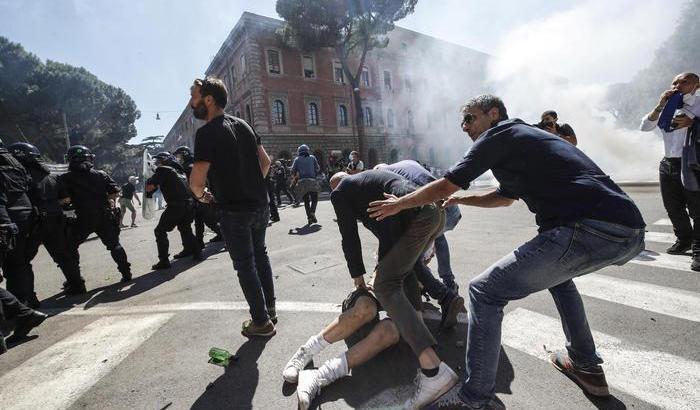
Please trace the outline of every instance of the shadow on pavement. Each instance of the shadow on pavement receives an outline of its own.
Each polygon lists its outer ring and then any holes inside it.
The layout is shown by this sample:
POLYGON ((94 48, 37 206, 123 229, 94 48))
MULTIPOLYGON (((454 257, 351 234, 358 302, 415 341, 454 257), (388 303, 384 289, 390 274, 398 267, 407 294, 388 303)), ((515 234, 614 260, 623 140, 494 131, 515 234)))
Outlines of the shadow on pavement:
MULTIPOLYGON (((139 276, 134 277, 132 281, 125 283, 119 282, 88 290, 84 295, 69 296, 62 292, 41 301, 41 310, 49 310, 53 315, 71 309, 76 305, 85 304, 83 309, 87 310, 100 304, 114 302, 126 299, 148 291, 164 283, 173 279, 179 274, 200 263, 188 257, 171 262, 171 268, 163 270, 155 270, 139 276)), ((208 246, 203 252, 205 257, 221 252, 224 247, 223 243, 216 243, 208 246)), ((119 277, 115 275, 115 281, 119 277)))
POLYGON ((301 227, 295 228, 291 228, 288 233, 290 235, 306 235, 320 231, 322 229, 322 225, 317 224, 314 224, 310 225, 306 225, 301 227))
POLYGON ((197 410, 228 409, 232 408, 241 409, 253 409, 252 403, 259 381, 258 360, 270 338, 252 338, 245 342, 236 352, 237 360, 225 368, 224 374, 208 385, 206 389, 190 408, 197 410))

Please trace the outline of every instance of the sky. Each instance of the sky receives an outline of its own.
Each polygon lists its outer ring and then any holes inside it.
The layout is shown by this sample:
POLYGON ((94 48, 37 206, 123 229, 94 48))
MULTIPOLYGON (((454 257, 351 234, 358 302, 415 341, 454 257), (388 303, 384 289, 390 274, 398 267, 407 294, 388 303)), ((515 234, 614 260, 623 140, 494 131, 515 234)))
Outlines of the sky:
MULTIPOLYGON (((138 132, 136 140, 153 135, 166 135, 187 102, 192 79, 202 75, 221 45, 244 11, 277 18, 274 1, 214 0, 193 1, 175 0, 0 0, 0 35, 20 44, 39 57, 84 67, 106 82, 124 89, 135 101, 142 114, 136 125, 138 132)), ((492 0, 420 0, 413 14, 397 24, 403 27, 492 54, 519 52, 517 59, 559 75, 586 83, 602 85, 629 80, 632 75, 650 62, 654 51, 673 30, 658 21, 676 22, 683 0, 619 0, 612 2, 597 0, 528 0, 514 1, 492 0), (616 16, 625 14, 624 28, 615 23, 616 16), (588 55, 580 56, 583 49, 588 55)))

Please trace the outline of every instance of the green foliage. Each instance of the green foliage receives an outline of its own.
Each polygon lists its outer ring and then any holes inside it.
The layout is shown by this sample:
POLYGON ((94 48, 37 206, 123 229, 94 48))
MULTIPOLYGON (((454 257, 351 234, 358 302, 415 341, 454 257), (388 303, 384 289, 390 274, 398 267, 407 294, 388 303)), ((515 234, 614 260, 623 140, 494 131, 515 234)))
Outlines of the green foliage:
MULTIPOLYGON (((90 147, 97 157, 98 166, 112 173, 121 174, 120 168, 130 167, 132 156, 136 155, 140 161, 140 153, 126 145, 127 141, 136 136, 135 121, 140 115, 135 103, 122 89, 104 83, 86 69, 48 60, 44 63, 34 55, 25 51, 22 46, 0 36, 0 133, 6 142, 27 141, 36 145, 47 159, 56 162, 62 162, 66 147, 66 129, 64 125, 64 114, 71 144, 81 144, 90 147)), ((135 174, 140 166, 135 169, 123 170, 127 174, 135 174)))
MULTIPOLYGON (((629 128, 637 128, 642 117, 654 107, 663 91, 669 89, 672 79, 679 73, 688 71, 698 73, 700 69, 700 27, 700 0, 690 0, 683 9, 678 24, 669 39, 658 49, 650 66, 638 72, 629 83, 615 84, 609 88, 607 100, 609 107, 616 115, 620 124, 629 128)), ((654 24, 667 24, 662 21, 654 24)))

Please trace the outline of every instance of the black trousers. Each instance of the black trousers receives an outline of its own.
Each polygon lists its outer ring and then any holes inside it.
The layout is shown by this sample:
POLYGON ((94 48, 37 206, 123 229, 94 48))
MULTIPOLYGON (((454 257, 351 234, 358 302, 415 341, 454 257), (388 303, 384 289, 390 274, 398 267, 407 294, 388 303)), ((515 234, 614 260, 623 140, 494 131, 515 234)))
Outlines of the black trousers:
POLYGON ((14 247, 6 253, 5 259, 2 265, 3 273, 7 281, 7 290, 23 303, 38 302, 34 289, 34 277, 28 255, 28 241, 32 229, 31 210, 26 212, 14 213, 10 215, 11 220, 18 226, 19 231, 14 240, 14 247))
POLYGON ((120 230, 119 226, 120 214, 118 209, 113 210, 96 209, 94 210, 78 212, 78 220, 73 224, 69 226, 69 231, 72 238, 72 252, 74 258, 78 264, 80 259, 78 250, 79 246, 84 242, 91 233, 96 233, 101 241, 110 252, 112 258, 117 265, 119 272, 123 275, 130 274, 130 265, 125 251, 121 245, 119 240, 120 230))
POLYGON ((308 192, 303 198, 306 213, 307 217, 315 214, 317 206, 318 200, 318 192, 308 192))
POLYGON ((684 188, 681 179, 681 158, 665 158, 661 161, 659 169, 660 187, 663 203, 673 227, 674 232, 679 241, 688 243, 692 242, 695 247, 700 247, 700 192, 689 191, 684 188))
POLYGON ((275 188, 275 194, 277 202, 277 203, 280 207, 282 204, 281 197, 281 193, 284 193, 287 197, 290 204, 294 203, 295 201, 294 197, 288 187, 285 180, 285 182, 283 183, 276 183, 275 188))
POLYGON ((80 273, 79 262, 75 260, 69 244, 69 239, 65 217, 62 215, 51 215, 43 216, 37 220, 28 239, 27 250, 27 258, 31 262, 38 252, 40 245, 44 245, 47 251, 54 261, 60 268, 66 280, 70 284, 77 284, 82 283, 82 278, 80 273))
POLYGON ((275 202, 274 187, 272 183, 267 183, 268 198, 270 214, 271 219, 275 220, 279 220, 280 218, 277 206, 275 202))
POLYGON ((189 253, 193 254, 201 252, 201 248, 198 247, 196 239, 192 231, 192 222, 194 218, 194 204, 189 200, 184 202, 168 202, 165 211, 162 213, 158 224, 154 230, 158 252, 159 260, 167 261, 169 256, 169 243, 167 233, 177 228, 180 233, 185 253, 189 253))
POLYGON ((33 313, 33 310, 22 303, 10 292, 0 287, 0 337, 4 337, 1 324, 7 321, 28 316, 33 313))
POLYGON ((198 202, 194 202, 195 211, 194 218, 195 236, 198 244, 202 249, 204 246, 203 240, 204 236, 205 226, 209 227, 216 235, 220 235, 221 233, 218 222, 219 219, 218 210, 215 204, 209 203, 210 204, 198 202))

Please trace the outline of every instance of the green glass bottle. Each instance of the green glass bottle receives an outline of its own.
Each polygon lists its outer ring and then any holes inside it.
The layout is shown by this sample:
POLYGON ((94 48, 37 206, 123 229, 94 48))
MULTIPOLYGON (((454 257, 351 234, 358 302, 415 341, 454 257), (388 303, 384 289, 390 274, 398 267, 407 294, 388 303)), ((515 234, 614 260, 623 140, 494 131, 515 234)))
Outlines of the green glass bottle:
POLYGON ((209 352, 209 356, 210 358, 209 363, 211 363, 219 366, 226 367, 230 364, 230 362, 233 357, 233 355, 226 350, 214 347, 212 347, 209 352))

